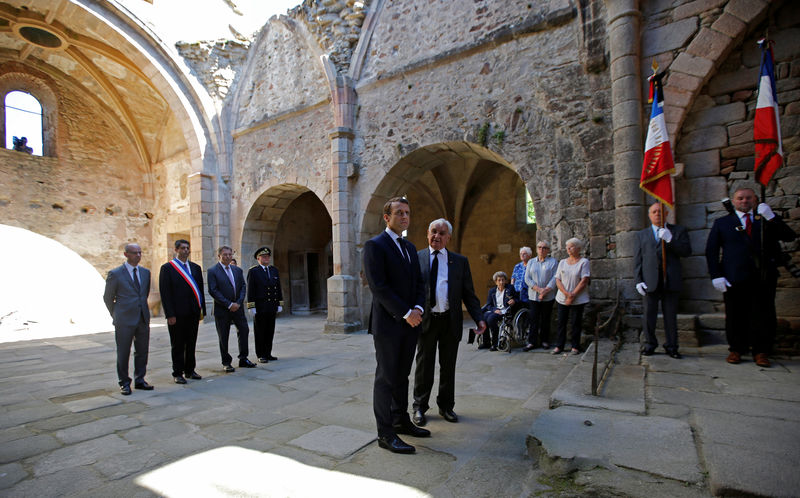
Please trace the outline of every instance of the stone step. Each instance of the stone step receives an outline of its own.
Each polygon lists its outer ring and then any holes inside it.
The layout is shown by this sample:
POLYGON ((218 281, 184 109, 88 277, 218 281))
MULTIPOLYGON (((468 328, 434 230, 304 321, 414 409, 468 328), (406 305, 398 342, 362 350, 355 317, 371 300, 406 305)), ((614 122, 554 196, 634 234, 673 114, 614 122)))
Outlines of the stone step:
POLYGON ((568 406, 562 406, 555 409, 544 411, 534 422, 526 439, 527 452, 545 473, 556 476, 564 476, 576 470, 590 469, 599 466, 612 469, 620 467, 637 470, 687 483, 700 483, 703 476, 691 429, 686 421, 663 417, 648 417, 610 411, 568 406))
POLYGON ((644 415, 646 410, 644 394, 644 368, 638 364, 638 352, 630 347, 614 353, 614 343, 609 340, 601 340, 598 344, 598 381, 602 381, 597 396, 591 394, 591 384, 594 353, 594 344, 589 346, 579 362, 556 389, 551 396, 550 407, 571 406, 605 409, 644 415))

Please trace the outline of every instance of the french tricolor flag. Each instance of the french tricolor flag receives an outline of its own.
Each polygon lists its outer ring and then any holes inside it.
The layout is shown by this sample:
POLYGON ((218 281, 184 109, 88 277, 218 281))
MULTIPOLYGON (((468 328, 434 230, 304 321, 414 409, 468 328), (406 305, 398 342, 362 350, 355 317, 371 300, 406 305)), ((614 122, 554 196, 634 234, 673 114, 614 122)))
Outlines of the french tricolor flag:
POLYGON ((762 48, 761 69, 754 123, 755 159, 755 178, 765 187, 775 172, 783 164, 783 153, 780 132, 779 109, 778 109, 775 83, 773 55, 769 40, 763 39, 758 42, 762 48))
POLYGON ((670 176, 675 170, 673 157, 663 111, 664 101, 661 79, 665 73, 650 76, 650 99, 653 103, 646 141, 643 168, 639 186, 659 201, 672 208, 674 203, 673 196, 672 182, 670 176))

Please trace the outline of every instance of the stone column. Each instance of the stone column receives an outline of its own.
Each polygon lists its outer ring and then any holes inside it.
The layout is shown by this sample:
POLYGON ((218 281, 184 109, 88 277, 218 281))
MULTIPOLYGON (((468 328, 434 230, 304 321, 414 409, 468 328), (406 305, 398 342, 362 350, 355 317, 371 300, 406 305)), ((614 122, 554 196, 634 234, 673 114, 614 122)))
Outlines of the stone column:
POLYGON ((610 54, 610 68, 612 84, 612 101, 615 215, 617 251, 617 272, 622 278, 618 283, 623 289, 623 297, 634 298, 632 278, 632 261, 635 231, 642 227, 644 193, 639 187, 643 159, 642 86, 640 71, 640 13, 637 0, 606 0, 610 54))
POLYGON ((334 275, 327 280, 328 317, 325 327, 325 333, 343 333, 352 332, 362 329, 357 298, 358 279, 355 275, 355 253, 354 232, 350 219, 350 205, 349 178, 354 175, 354 167, 351 160, 356 97, 352 83, 349 78, 338 76, 335 81, 335 86, 332 90, 335 122, 336 126, 329 134, 331 141, 331 208, 334 275))
MULTIPOLYGON (((216 262, 214 243, 215 238, 214 201, 214 192, 216 177, 199 172, 188 175, 188 185, 190 205, 191 247, 190 259, 194 262, 200 264, 204 271, 216 262)), ((210 297, 206 291, 206 306, 208 311, 211 302, 210 297)))

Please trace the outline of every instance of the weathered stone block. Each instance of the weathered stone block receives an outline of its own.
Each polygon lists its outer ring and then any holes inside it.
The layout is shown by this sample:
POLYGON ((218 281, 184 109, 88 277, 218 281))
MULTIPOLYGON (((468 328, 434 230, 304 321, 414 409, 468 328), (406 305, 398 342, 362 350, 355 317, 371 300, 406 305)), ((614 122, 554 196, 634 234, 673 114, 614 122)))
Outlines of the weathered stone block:
POLYGON ((713 126, 713 127, 698 129, 686 134, 677 145, 676 152, 681 155, 708 150, 721 148, 727 146, 727 131, 725 127, 721 126, 713 126))
POLYGON ((740 19, 745 23, 748 23, 758 17, 766 8, 768 4, 760 0, 731 0, 725 8, 725 12, 733 15, 740 19))
POLYGON ((740 144, 735 146, 725 147, 721 149, 720 154, 723 159, 730 159, 748 156, 752 155, 754 153, 752 144, 740 144))
MULTIPOLYGON (((704 204, 679 204, 677 207, 677 219, 678 223, 684 226, 688 229, 696 229, 705 228, 707 225, 707 212, 704 204)), ((683 181, 680 185, 683 186, 683 181)))
POLYGON ((725 3, 725 0, 698 0, 686 3, 675 8, 672 13, 672 18, 677 20, 696 15, 717 7, 725 3))
POLYGON ((688 231, 690 240, 690 244, 692 249, 692 255, 704 255, 705 253, 706 242, 711 229, 690 230, 688 231))
POLYGON ((725 11, 710 27, 714 30, 724 34, 733 39, 737 38, 744 33, 747 24, 735 16, 725 11))
POLYGON ((752 143, 753 139, 753 120, 741 123, 733 124, 728 127, 729 145, 736 145, 746 143, 752 143))
POLYGON ((703 81, 699 77, 677 71, 669 73, 667 85, 671 86, 691 92, 696 92, 700 87, 703 81))
POLYGON ((694 56, 683 51, 675 60, 670 67, 671 70, 678 71, 703 79, 706 77, 713 68, 714 62, 704 57, 694 56))
POLYGON ((636 230, 643 226, 644 214, 645 209, 641 206, 626 206, 624 207, 619 207, 615 210, 616 224, 616 229, 619 231, 636 230))
POLYGON ((687 49, 687 53, 712 60, 722 60, 731 48, 731 37, 712 29, 703 27, 698 34, 694 38, 687 49))
POLYGON ((708 278, 708 270, 705 256, 690 256, 681 259, 682 269, 682 276, 684 280, 695 278, 708 278))
POLYGON ((697 153, 683 155, 681 158, 685 165, 684 174, 685 178, 694 178, 706 176, 713 176, 719 174, 720 164, 719 153, 716 149, 697 153))
POLYGON ((684 46, 693 35, 697 32, 698 20, 695 18, 686 18, 651 30, 645 31, 642 37, 642 57, 649 57, 653 55, 674 50, 684 46))
POLYGON ((630 231, 618 232, 616 235, 616 242, 617 258, 632 258, 634 254, 635 243, 635 229, 630 231))
MULTIPOLYGON (((590 229, 592 234, 611 234, 615 232, 615 212, 596 212, 589 215, 590 229)), ((621 210, 617 209, 617 214, 621 210)))
MULTIPOLYGON (((754 171, 755 159, 753 155, 749 157, 743 157, 736 159, 736 165, 734 170, 740 172, 745 172, 754 171)), ((751 146, 754 144, 750 144, 751 146)))
MULTIPOLYGON (((746 111, 745 104, 741 102, 735 102, 730 104, 717 106, 700 112, 690 114, 687 119, 683 129, 686 131, 717 125, 723 125, 743 121, 746 115, 746 111)), ((751 131, 752 129, 752 121, 751 123, 751 131)))
POLYGON ((708 91, 711 96, 716 96, 731 93, 742 90, 750 90, 755 88, 760 74, 760 67, 752 67, 754 68, 744 69, 733 72, 718 74, 711 79, 708 84, 708 91))

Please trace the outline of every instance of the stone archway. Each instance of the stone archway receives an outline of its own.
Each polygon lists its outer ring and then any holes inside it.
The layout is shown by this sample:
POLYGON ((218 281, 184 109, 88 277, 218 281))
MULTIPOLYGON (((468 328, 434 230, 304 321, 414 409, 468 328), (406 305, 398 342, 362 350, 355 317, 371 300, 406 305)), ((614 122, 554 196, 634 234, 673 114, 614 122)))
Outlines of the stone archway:
POLYGON ((515 167, 501 156, 481 146, 467 142, 449 142, 425 146, 403 157, 389 170, 371 198, 362 222, 360 244, 384 229, 381 213, 385 201, 394 196, 406 196, 410 202, 412 213, 408 237, 419 249, 427 247, 426 233, 429 222, 440 217, 448 218, 454 228, 449 248, 469 258, 476 292, 482 301, 485 297, 486 288, 491 285, 491 274, 501 269, 509 274, 518 260, 519 247, 535 245, 536 225, 526 223, 525 186, 515 167))
POLYGON ((330 216, 323 202, 309 188, 296 184, 281 184, 270 188, 261 194, 253 204, 246 218, 242 235, 240 263, 245 270, 256 263, 252 254, 261 246, 269 246, 273 251, 272 263, 281 271, 282 289, 285 303, 284 309, 293 313, 303 314, 327 309, 327 295, 326 280, 332 273, 332 224, 330 216))

